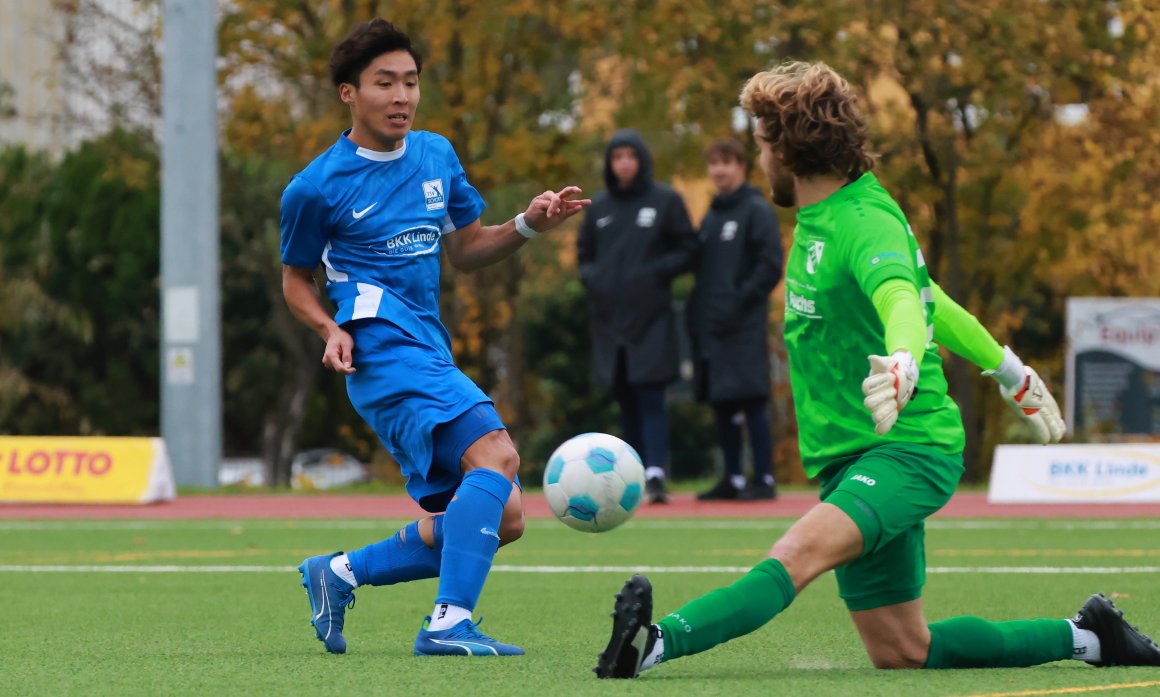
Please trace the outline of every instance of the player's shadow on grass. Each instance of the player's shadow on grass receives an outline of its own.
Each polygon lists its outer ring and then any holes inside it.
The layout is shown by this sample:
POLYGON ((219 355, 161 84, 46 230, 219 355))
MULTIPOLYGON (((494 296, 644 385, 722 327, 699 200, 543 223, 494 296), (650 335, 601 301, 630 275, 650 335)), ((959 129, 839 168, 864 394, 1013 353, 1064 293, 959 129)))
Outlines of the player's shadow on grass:
POLYGON ((1088 666, 1076 661, 1066 661, 1025 668, 951 669, 934 671, 877 669, 868 664, 864 667, 829 667, 819 660, 815 666, 805 665, 789 668, 764 668, 760 666, 740 668, 680 671, 650 671, 640 679, 649 681, 666 680, 675 682, 703 680, 745 682, 756 680, 770 680, 791 681, 795 679, 821 680, 847 684, 851 678, 885 681, 895 680, 899 675, 959 675, 974 674, 991 678, 1005 677, 1008 673, 1013 675, 1024 674, 1030 671, 1091 670, 1088 666))

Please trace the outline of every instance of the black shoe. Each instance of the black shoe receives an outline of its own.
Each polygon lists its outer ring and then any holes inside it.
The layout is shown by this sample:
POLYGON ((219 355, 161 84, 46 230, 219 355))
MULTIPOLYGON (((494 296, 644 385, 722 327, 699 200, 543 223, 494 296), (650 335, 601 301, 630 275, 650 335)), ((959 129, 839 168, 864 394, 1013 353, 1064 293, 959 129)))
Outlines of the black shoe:
POLYGON ((727 477, 722 479, 710 489, 698 495, 697 499, 701 501, 722 500, 733 500, 738 499, 742 491, 733 485, 729 478, 727 477))
POLYGON ((665 486, 664 478, 659 477, 653 477, 646 480, 646 493, 649 504, 665 504, 669 503, 669 498, 665 486))
POLYGON ((1101 660, 1097 662, 1087 661, 1094 666, 1160 666, 1160 647, 1149 637, 1123 619, 1122 612, 1115 607, 1114 603, 1101 593, 1090 597, 1077 614, 1074 621, 1077 628, 1094 631, 1100 642, 1101 660))
POLYGON ((770 484, 766 484, 763 482, 750 482, 739 494, 737 498, 740 500, 750 501, 759 500, 772 500, 777 498, 777 494, 776 483, 770 484))
POLYGON ((611 616, 613 620, 612 636, 606 648, 598 657, 598 664, 593 670, 600 679, 613 678, 623 679, 638 677, 643 659, 648 656, 656 642, 657 628, 651 624, 652 602, 651 584, 645 576, 637 574, 631 577, 616 596, 614 610, 611 616))

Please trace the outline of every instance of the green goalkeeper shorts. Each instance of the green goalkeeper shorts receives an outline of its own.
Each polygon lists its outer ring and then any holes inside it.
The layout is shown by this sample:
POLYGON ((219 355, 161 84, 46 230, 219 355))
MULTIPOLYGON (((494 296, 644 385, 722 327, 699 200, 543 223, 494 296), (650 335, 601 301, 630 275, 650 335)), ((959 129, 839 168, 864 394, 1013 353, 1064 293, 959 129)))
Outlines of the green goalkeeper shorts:
POLYGON ((871 449, 856 457, 833 463, 821 472, 821 500, 838 507, 853 519, 863 535, 863 553, 860 558, 835 570, 841 596, 850 611, 867 610, 910 601, 920 598, 925 579, 924 521, 948 502, 964 471, 961 454, 949 454, 929 446, 910 443, 889 443, 871 449))

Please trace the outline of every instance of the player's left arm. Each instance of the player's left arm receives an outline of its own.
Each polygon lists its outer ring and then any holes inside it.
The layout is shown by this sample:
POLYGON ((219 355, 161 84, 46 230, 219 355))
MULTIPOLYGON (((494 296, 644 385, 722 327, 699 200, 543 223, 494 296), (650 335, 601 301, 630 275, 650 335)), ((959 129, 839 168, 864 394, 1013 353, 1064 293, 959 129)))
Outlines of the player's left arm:
POLYGON ((1040 443, 1046 444, 1060 441, 1066 430, 1057 403, 1035 370, 1025 365, 1009 347, 1002 347, 973 315, 953 301, 938 285, 932 282, 935 310, 933 319, 934 339, 953 353, 969 360, 997 382, 1002 396, 1020 418, 1027 423, 1040 443))
POLYGON ((536 234, 550 230, 578 213, 592 202, 588 199, 574 199, 583 191, 577 186, 568 186, 557 192, 546 191, 532 199, 526 211, 500 225, 482 226, 478 218, 466 226, 444 236, 443 245, 453 266, 458 270, 470 272, 495 263, 511 255, 536 234))

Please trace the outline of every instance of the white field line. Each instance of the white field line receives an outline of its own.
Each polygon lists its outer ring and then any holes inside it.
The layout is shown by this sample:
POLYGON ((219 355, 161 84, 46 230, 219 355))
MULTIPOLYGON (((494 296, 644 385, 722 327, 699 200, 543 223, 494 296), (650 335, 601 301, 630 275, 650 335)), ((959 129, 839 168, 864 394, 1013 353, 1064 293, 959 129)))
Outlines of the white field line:
MULTIPOLYGON (((0 573, 288 573, 297 571, 297 567, 271 565, 0 565, 0 573)), ((494 565, 491 571, 501 573, 555 574, 560 573, 727 573, 734 574, 747 572, 753 567, 747 566, 612 566, 590 565, 494 565)), ((1132 567, 964 567, 927 567, 927 574, 1036 574, 1055 575, 1078 574, 1160 574, 1160 566, 1132 567)))

